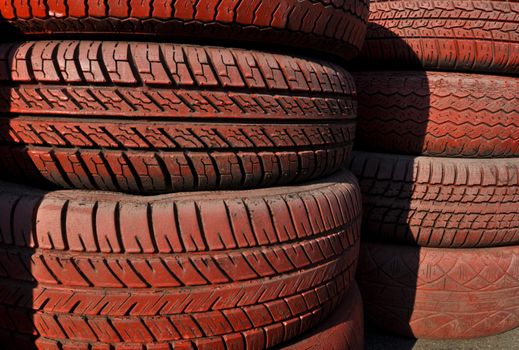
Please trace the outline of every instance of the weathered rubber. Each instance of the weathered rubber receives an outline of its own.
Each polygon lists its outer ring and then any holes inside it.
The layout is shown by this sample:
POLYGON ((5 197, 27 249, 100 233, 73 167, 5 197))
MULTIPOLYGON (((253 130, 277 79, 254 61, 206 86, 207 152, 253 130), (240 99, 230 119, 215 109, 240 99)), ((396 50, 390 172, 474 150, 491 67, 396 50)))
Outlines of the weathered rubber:
POLYGON ((412 65, 433 69, 479 72, 491 72, 505 74, 519 74, 519 2, 504 0, 482 1, 459 1, 449 0, 431 1, 413 0, 409 1, 393 0, 376 0, 371 2, 367 39, 359 61, 372 66, 377 63, 379 68, 396 67, 407 69, 412 65))
POLYGON ((364 320, 362 299, 357 284, 351 286, 349 291, 340 305, 336 309, 331 317, 318 327, 300 338, 295 340, 289 345, 281 346, 281 350, 360 350, 364 349, 364 320))
POLYGON ((0 71, 2 116, 0 120, 0 164, 3 176, 43 185, 48 182, 63 188, 96 189, 141 194, 154 194, 193 190, 239 189, 272 186, 304 181, 330 174, 342 166, 349 155, 354 137, 356 112, 354 83, 351 75, 338 66, 318 61, 238 49, 150 43, 83 41, 40 41, 1 46, 0 71))
POLYGON ((247 191, 181 193, 151 197, 140 197, 114 193, 83 191, 59 191, 47 193, 8 183, 0 184, 0 210, 7 214, 0 218, 0 244, 4 254, 0 259, 0 327, 7 332, 5 344, 18 344, 19 338, 37 336, 36 346, 41 349, 77 348, 158 349, 170 347, 206 349, 274 347, 295 337, 318 323, 333 310, 353 281, 359 250, 361 198, 356 180, 350 172, 343 171, 332 177, 306 185, 247 191))
POLYGON ((486 247, 519 244, 519 158, 497 159, 462 159, 404 156, 385 154, 355 152, 349 167, 359 179, 364 202, 363 227, 365 237, 395 243, 416 244, 420 246, 453 248, 470 247, 486 247))
MULTIPOLYGON (((71 345, 81 348, 108 346, 132 349, 162 347, 184 347, 188 346, 205 349, 223 349, 227 346, 243 349, 254 347, 262 349, 271 348, 298 335, 316 325, 336 307, 348 286, 344 275, 321 285, 316 285, 307 290, 302 289, 298 294, 282 297, 251 306, 243 306, 224 310, 193 313, 184 313, 180 315, 140 316, 135 315, 114 317, 101 316, 67 315, 44 312, 38 312, 32 315, 39 338, 35 342, 41 348, 50 348, 71 345)), ((16 320, 20 312, 7 310, 4 315, 16 320)), ((351 270, 348 275, 354 274, 351 270)))
POLYGON ((501 333, 519 326, 519 246, 477 249, 444 249, 398 246, 367 243, 362 246, 357 276, 365 304, 366 314, 366 321, 386 331, 409 337, 440 339, 460 339, 484 337, 501 333))
POLYGON ((184 39, 232 41, 260 43, 273 45, 300 47, 327 51, 350 58, 357 54, 365 37, 368 12, 368 0, 271 0, 267 1, 255 0, 139 0, 108 0, 101 2, 97 0, 68 1, 41 0, 43 1, 0 1, 0 17, 5 21, 0 23, 0 30, 12 34, 52 35, 65 34, 77 37, 87 36, 111 37, 124 35, 149 39, 184 39))
POLYGON ((359 113, 356 146, 359 150, 389 153, 451 157, 519 157, 519 78, 457 73, 423 72, 400 72, 375 71, 353 73, 358 89, 359 113))

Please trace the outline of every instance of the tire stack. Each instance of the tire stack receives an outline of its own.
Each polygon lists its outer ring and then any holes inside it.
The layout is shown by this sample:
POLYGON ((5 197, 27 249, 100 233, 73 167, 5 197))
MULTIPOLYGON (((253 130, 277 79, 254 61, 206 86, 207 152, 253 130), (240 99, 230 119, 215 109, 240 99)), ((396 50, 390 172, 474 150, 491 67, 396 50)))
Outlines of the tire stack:
POLYGON ((361 202, 357 180, 349 171, 340 169, 351 154, 356 122, 356 93, 352 76, 338 65, 314 59, 247 48, 266 46, 273 50, 329 51, 348 61, 358 53, 365 35, 368 10, 367 0, 231 0, 55 1, 0 1, 0 30, 6 43, 0 44, 0 169, 4 181, 0 185, 0 341, 3 349, 75 350, 264 349, 285 347, 296 350, 317 343, 331 349, 361 349, 363 325, 360 297, 354 278, 359 253, 361 202), (336 308, 339 313, 305 339, 293 340, 323 322, 336 308), (223 42, 225 47, 201 45, 208 42, 223 42))
POLYGON ((519 3, 512 1, 389 1, 372 2, 367 39, 360 61, 362 70, 354 74, 359 94, 359 120, 356 150, 350 165, 360 182, 364 201, 363 236, 366 241, 361 249, 358 278, 365 304, 367 321, 383 330, 409 337, 438 339, 473 338, 501 333, 519 326, 519 77, 519 3))

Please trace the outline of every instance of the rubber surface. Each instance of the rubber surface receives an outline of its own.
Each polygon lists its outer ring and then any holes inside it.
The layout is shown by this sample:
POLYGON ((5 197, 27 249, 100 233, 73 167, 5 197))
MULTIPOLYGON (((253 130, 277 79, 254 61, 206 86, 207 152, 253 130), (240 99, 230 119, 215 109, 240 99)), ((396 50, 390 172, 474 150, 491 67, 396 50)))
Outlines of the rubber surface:
POLYGON ((358 91, 359 107, 359 117, 356 142, 356 146, 359 150, 403 154, 456 157, 473 157, 477 158, 514 157, 519 156, 519 78, 457 73, 423 72, 383 72, 362 72, 354 73, 358 91))
POLYGON ((371 1, 367 39, 359 62, 365 62, 372 66, 376 62, 380 68, 382 62, 384 68, 397 67, 408 69, 411 65, 434 69, 479 72, 490 72, 506 74, 519 74, 519 2, 504 0, 486 1, 457 1, 449 0, 431 1, 413 0, 409 1, 391 0, 371 1))
POLYGON ((267 1, 255 0, 139 0, 108 0, 101 2, 96 0, 66 1, 43 0, 41 1, 0 1, 0 18, 4 18, 4 23, 0 23, 0 30, 15 34, 51 35, 68 34, 76 37, 93 36, 111 37, 124 35, 143 38, 148 40, 159 39, 199 39, 227 41, 231 40, 251 43, 273 44, 283 47, 287 45, 298 47, 323 50, 350 58, 357 54, 365 37, 368 12, 368 0, 271 0, 267 1))
POLYGON ((420 246, 454 248, 511 245, 519 243, 519 158, 477 160, 402 156, 355 152, 350 165, 351 169, 360 181, 364 204, 364 219, 363 228, 365 237, 395 243, 416 244, 420 246))
POLYGON ((265 348, 290 340, 318 323, 334 309, 353 280, 359 250, 361 201, 357 181, 350 172, 344 171, 332 177, 307 185, 248 191, 183 193, 150 197, 138 197, 113 193, 82 191, 60 191, 47 193, 7 183, 0 185, 0 208, 5 214, 0 222, 2 256, 0 260, 0 315, 3 343, 18 346, 19 340, 36 335, 38 349, 84 348, 155 349, 171 347, 182 349, 265 348))
POLYGON ((357 284, 351 286, 349 291, 340 305, 339 304, 331 317, 314 330, 298 339, 288 345, 283 346, 279 349, 286 350, 360 350, 364 349, 364 320, 362 299, 357 284))
POLYGON ((354 137, 356 110, 354 82, 350 74, 338 66, 318 61, 240 49, 150 43, 82 41, 38 41, 0 47, 1 104, 4 108, 0 123, 0 165, 14 180, 43 185, 49 182, 62 188, 95 189, 141 194, 151 194, 195 190, 236 189, 272 186, 305 181, 330 174, 342 166, 349 155, 354 137))
POLYGON ((519 246, 478 249, 446 249, 424 248, 373 244, 369 243, 362 247, 357 276, 365 304, 367 321, 386 331, 409 337, 439 339, 460 339, 475 338, 498 334, 519 327, 519 246))

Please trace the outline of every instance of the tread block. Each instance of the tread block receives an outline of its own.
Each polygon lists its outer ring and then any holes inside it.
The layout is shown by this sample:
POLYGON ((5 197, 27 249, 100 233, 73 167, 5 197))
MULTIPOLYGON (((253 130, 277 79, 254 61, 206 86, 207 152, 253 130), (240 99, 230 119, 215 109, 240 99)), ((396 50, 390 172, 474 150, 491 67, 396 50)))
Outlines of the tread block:
POLYGON ((519 153, 519 79, 514 77, 505 77, 462 73, 416 72, 402 71, 404 72, 361 72, 353 74, 358 87, 359 110, 359 119, 356 142, 358 150, 404 154, 449 157, 481 158, 516 157, 519 153))
POLYGON ((351 171, 359 178, 364 203, 363 228, 365 236, 385 241, 399 242, 427 247, 460 248, 469 248, 514 245, 519 242, 519 213, 518 209, 519 187, 519 162, 517 158, 499 159, 475 159, 453 158, 418 157, 371 153, 355 152, 350 164, 351 171))
POLYGON ((0 165, 5 167, 4 178, 14 181, 20 179, 47 187, 51 185, 69 189, 105 190, 138 194, 154 194, 198 190, 222 190, 273 186, 306 181, 335 172, 349 156, 354 139, 356 116, 355 90, 352 76, 342 68, 330 63, 250 50, 162 43, 146 43, 119 41, 66 41, 52 40, 0 45, 0 81, 5 83, 0 90, 0 110, 4 113, 0 120, 0 165))
POLYGON ((359 59, 359 63, 369 65, 382 62, 387 66, 408 69, 410 65, 431 69, 476 72, 487 72, 516 75, 519 71, 519 7, 515 1, 492 0, 458 1, 451 0, 432 3, 420 1, 383 0, 371 2, 368 30, 365 45, 359 59))

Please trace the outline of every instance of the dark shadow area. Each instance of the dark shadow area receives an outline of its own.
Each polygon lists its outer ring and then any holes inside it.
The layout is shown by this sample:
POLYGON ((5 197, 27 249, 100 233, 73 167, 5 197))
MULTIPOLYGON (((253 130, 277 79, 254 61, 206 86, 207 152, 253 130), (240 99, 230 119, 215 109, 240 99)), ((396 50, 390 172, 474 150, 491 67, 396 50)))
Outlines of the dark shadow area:
POLYGON ((426 49, 421 47, 413 47, 401 37, 397 34, 386 28, 375 23, 369 22, 365 44, 360 54, 356 57, 352 63, 355 68, 365 71, 380 71, 388 70, 401 71, 403 68, 415 71, 419 71, 423 69, 422 59, 420 55, 415 52, 426 49), (379 63, 384 61, 384 65, 379 63))
MULTIPOLYGON (((367 40, 362 55, 352 65, 351 69, 356 81, 359 101, 357 134, 355 147, 357 154, 350 165, 360 181, 364 201, 363 246, 357 275, 364 301, 367 336, 375 329, 383 334, 396 333, 410 337, 392 344, 384 349, 411 350, 414 346, 413 331, 409 325, 416 301, 417 276, 419 269, 420 249, 416 244, 407 219, 415 214, 411 206, 411 197, 415 189, 413 181, 413 171, 416 155, 421 153, 430 112, 430 95, 427 73, 418 67, 419 60, 406 42, 384 27, 371 23, 367 40), (392 70, 392 64, 373 64, 368 57, 380 59, 390 50, 398 52, 406 62, 413 62, 408 71, 392 70), (403 244, 409 245, 403 254, 394 247, 403 244)), ((366 345, 371 348, 369 338, 366 345)))
MULTIPOLYGON (((402 350, 409 349, 415 350, 415 346, 417 342, 415 339, 395 336, 380 331, 376 329, 368 329, 366 332, 365 350, 384 350, 393 349, 397 350, 402 349, 402 350)), ((443 347, 442 350, 446 350, 443 347)))
MULTIPOLYGON (((31 108, 35 108, 39 104, 45 104, 45 95, 39 92, 38 87, 34 86, 34 69, 28 59, 32 54, 32 46, 22 40, 0 43, 0 161, 0 179, 29 185, 48 190, 57 189, 57 187, 45 177, 53 174, 42 174, 40 169, 45 168, 46 159, 39 156, 38 151, 29 152, 25 141, 21 138, 31 139, 34 146, 44 145, 46 141, 39 136, 40 130, 35 130, 39 127, 23 121, 23 117, 31 113, 31 108)), ((15 37, 21 33, 12 28, 10 32, 15 37)), ((45 67, 41 67, 41 71, 45 71, 45 67)))
POLYGON ((5 182, 0 182, 0 311, 0 340, 1 348, 7 350, 36 349, 35 339, 38 334, 33 319, 35 313, 33 301, 38 289, 37 277, 39 272, 33 270, 36 257, 35 229, 38 219, 37 215, 38 208, 46 194, 44 191, 26 188, 5 182))
POLYGON ((33 318, 34 314, 33 308, 34 290, 37 286, 35 272, 32 268, 35 251, 35 229, 37 221, 37 209, 47 192, 16 185, 12 182, 24 183, 29 186, 33 185, 25 176, 27 170, 34 171, 35 167, 24 151, 24 147, 14 146, 13 141, 13 136, 11 132, 11 121, 17 118, 17 114, 12 112, 13 99, 17 94, 18 83, 13 80, 13 72, 17 68, 13 66, 15 49, 21 45, 21 32, 3 19, 0 20, 0 180, 0 239, 0 348, 7 350, 30 350, 38 348, 35 343, 37 333, 33 318))
MULTIPOLYGON (((349 44, 340 45, 340 38, 329 36, 307 35, 303 36, 296 30, 266 30, 265 28, 221 22, 203 23, 195 20, 187 22, 179 20, 168 21, 148 19, 144 21, 132 20, 119 20, 115 17, 101 19, 86 17, 82 19, 53 17, 43 20, 39 18, 33 19, 23 19, 19 16, 16 20, 20 23, 16 27, 7 20, 0 18, 0 42, 10 42, 18 40, 37 40, 48 39, 51 32, 53 40, 74 40, 80 38, 84 40, 160 42, 170 43, 230 47, 259 50, 274 53, 287 54, 288 49, 290 54, 296 56, 320 58, 337 63, 344 62, 344 57, 354 57, 358 52, 349 44), (276 40, 271 40, 274 34, 276 40)), ((18 14, 11 12, 8 16, 15 18, 18 14)), ((21 14, 30 17, 31 13, 21 14)), ((334 25, 340 25, 335 21, 334 25)))
POLYGON ((18 41, 23 39, 22 33, 20 29, 12 25, 9 21, 5 19, 4 14, 0 14, 0 42, 2 43, 18 41))

